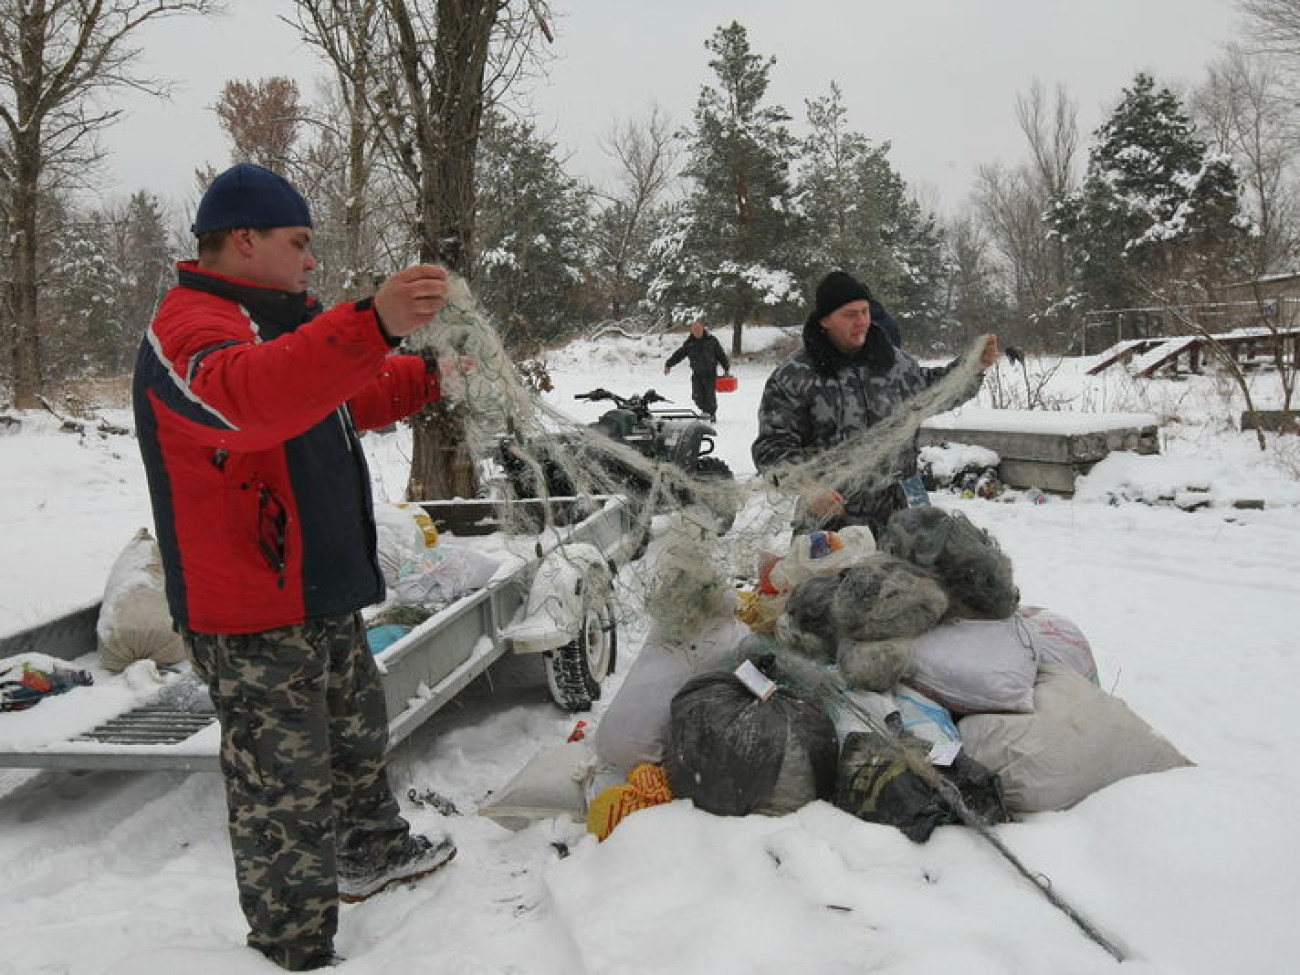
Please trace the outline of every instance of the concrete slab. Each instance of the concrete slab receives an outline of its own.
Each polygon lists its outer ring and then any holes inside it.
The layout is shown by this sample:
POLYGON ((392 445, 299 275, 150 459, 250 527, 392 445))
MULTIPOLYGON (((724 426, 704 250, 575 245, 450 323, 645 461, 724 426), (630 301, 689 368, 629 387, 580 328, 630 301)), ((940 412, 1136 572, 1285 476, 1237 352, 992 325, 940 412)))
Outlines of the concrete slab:
POLYGON ((1281 433, 1300 434, 1300 410, 1259 410, 1253 413, 1249 411, 1242 411, 1240 421, 1240 429, 1244 431, 1257 429, 1281 433))
POLYGON ((973 444, 993 451, 1000 456, 999 476, 1008 487, 1034 488, 1066 494, 1074 492, 1075 479, 1113 451, 1128 451, 1143 454, 1159 453, 1158 423, 1154 415, 1135 413, 1107 413, 1085 414, 1050 411, 965 409, 927 419, 919 433, 919 446, 949 443, 973 444))

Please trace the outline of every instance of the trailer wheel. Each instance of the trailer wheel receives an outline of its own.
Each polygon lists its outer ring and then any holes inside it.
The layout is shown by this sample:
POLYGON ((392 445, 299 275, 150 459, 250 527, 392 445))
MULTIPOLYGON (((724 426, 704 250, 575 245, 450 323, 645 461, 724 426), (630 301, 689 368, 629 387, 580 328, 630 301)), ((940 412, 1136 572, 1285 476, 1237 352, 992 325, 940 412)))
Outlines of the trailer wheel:
POLYGON ((581 630, 575 640, 545 655, 547 682, 553 698, 560 707, 571 712, 588 711, 601 694, 601 681, 616 669, 617 629, 612 604, 607 600, 599 605, 589 606, 584 611, 581 630))

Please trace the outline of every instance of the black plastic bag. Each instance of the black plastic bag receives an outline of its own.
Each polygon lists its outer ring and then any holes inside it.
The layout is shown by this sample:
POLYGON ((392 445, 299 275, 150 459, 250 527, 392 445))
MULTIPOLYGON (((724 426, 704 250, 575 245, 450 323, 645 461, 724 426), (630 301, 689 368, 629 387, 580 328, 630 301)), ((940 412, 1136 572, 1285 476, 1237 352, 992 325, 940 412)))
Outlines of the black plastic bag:
POLYGON ((671 741, 664 765, 674 795, 692 800, 700 808, 718 815, 785 815, 816 799, 828 799, 834 794, 838 745, 834 724, 819 705, 781 686, 766 701, 759 698, 731 672, 716 672, 692 679, 674 696, 671 706, 671 741))

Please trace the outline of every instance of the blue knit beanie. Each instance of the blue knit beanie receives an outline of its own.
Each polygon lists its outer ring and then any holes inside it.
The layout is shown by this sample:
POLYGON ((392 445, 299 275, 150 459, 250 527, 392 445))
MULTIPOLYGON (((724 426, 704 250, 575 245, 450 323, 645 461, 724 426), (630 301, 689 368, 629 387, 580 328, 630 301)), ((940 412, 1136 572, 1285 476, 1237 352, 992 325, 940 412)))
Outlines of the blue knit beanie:
POLYGON ((226 170, 215 178, 201 199, 191 231, 196 236, 215 230, 240 228, 311 227, 312 221, 308 204, 299 192, 282 176, 254 163, 240 163, 226 170))

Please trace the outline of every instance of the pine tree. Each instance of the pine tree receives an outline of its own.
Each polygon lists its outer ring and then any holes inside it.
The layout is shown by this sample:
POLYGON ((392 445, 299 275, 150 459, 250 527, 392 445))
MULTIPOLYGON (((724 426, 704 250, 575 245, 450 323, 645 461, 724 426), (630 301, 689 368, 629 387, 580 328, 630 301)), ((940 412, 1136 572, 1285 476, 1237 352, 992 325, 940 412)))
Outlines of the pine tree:
POLYGON ((48 275, 49 329, 45 338, 49 376, 58 379, 102 375, 116 370, 120 366, 122 339, 125 328, 119 296, 119 273, 109 253, 110 232, 101 213, 93 212, 81 217, 72 217, 62 224, 54 242, 48 275))
POLYGON ((1086 308, 1115 309, 1203 300, 1214 283, 1239 275, 1245 224, 1239 213, 1237 177, 1228 157, 1206 149, 1176 95, 1145 74, 1139 74, 1109 119, 1097 130, 1083 186, 1055 207, 1051 222, 1066 242, 1074 268, 1075 282, 1086 308))
POLYGON ((59 210, 58 231, 47 275, 50 325, 46 339, 50 377, 121 375, 131 368, 140 336, 154 314, 159 300, 174 280, 173 261, 167 241, 167 230, 158 197, 140 190, 123 203, 81 213, 59 210))
POLYGON ((168 244, 168 232, 160 202, 157 195, 141 190, 130 197, 122 214, 113 221, 114 244, 111 256, 118 270, 118 300, 123 331, 119 345, 118 368, 128 369, 133 362, 138 336, 152 319, 161 298, 174 281, 173 257, 168 244))
POLYGON ((942 235, 934 215, 926 212, 909 191, 905 181, 888 160, 889 143, 873 144, 866 136, 849 130, 840 88, 832 82, 829 96, 807 102, 810 133, 802 144, 799 191, 810 257, 807 284, 810 288, 825 272, 840 268, 863 278, 898 317, 919 323, 936 321, 941 317, 943 280, 942 235))
POLYGON ((586 196, 579 184, 565 173, 557 157, 555 144, 538 136, 534 123, 508 120, 498 113, 488 112, 480 139, 477 179, 479 257, 476 280, 479 296, 500 324, 508 344, 526 353, 566 336, 566 329, 571 328, 583 281, 584 247, 588 217, 586 196))
POLYGON ((782 107, 764 104, 774 59, 752 53, 745 27, 735 22, 714 32, 704 46, 715 56, 708 63, 718 76, 718 87, 703 87, 698 98, 685 171, 693 186, 683 210, 672 217, 656 248, 659 265, 650 298, 670 306, 678 318, 700 318, 733 326, 732 352, 740 352, 743 324, 756 318, 762 309, 798 298, 797 277, 789 270, 795 264, 797 228, 789 176, 795 143, 786 126, 789 117, 782 107))
POLYGON ((948 275, 945 287, 945 317, 954 323, 959 333, 952 337, 961 341, 972 340, 980 333, 997 332, 1005 340, 1006 323, 1011 316, 1006 296, 1000 286, 999 276, 992 257, 992 244, 972 215, 968 213, 953 220, 945 234, 946 270, 948 275))

